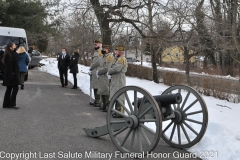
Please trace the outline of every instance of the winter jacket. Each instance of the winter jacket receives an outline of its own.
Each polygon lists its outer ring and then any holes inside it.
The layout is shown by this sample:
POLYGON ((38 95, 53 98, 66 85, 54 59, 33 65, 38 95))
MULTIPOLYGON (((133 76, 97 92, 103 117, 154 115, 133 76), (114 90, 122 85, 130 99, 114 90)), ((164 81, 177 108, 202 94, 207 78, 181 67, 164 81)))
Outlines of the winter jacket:
POLYGON ((5 67, 4 76, 4 80, 3 85, 6 86, 15 86, 20 85, 19 71, 18 58, 18 54, 14 51, 12 51, 4 57, 4 63, 5 67))
POLYGON ((18 62, 19 66, 19 71, 25 73, 27 72, 28 68, 29 61, 29 57, 27 53, 25 52, 21 52, 20 54, 19 52, 18 58, 19 56, 18 60, 19 58, 18 62))
MULTIPOLYGON (((125 73, 127 72, 127 68, 128 66, 126 58, 122 56, 121 56, 117 58, 117 59, 110 69, 109 68, 108 74, 111 75, 110 93, 110 100, 117 91, 123 87, 126 86, 126 80, 125 73)), ((123 95, 119 97, 120 100, 124 102, 124 97, 123 95)))
POLYGON ((99 77, 98 82, 98 94, 101 95, 109 95, 109 80, 107 76, 107 73, 110 67, 112 66, 114 59, 113 55, 110 53, 106 54, 102 57, 102 58, 100 62, 100 65, 97 72, 98 72, 99 77))
POLYGON ((75 55, 71 56, 70 61, 70 66, 69 64, 70 72, 71 73, 78 73, 79 72, 78 69, 78 64, 79 54, 78 53, 74 53, 74 54, 75 55))

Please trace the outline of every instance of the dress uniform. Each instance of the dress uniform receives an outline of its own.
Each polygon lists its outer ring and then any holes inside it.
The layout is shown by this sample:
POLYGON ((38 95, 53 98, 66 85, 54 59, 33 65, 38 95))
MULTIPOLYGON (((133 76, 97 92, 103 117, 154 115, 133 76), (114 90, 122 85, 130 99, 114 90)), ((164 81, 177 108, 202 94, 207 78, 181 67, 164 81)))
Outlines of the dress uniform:
POLYGON ((94 91, 94 94, 95 100, 93 105, 97 107, 100 107, 100 95, 96 92, 98 92, 98 79, 96 75, 96 71, 97 71, 100 64, 100 59, 102 59, 102 54, 101 52, 102 48, 101 46, 102 42, 98 40, 95 40, 95 44, 96 46, 94 47, 95 51, 93 56, 92 57, 92 62, 90 67, 91 75, 91 85, 94 91))
POLYGON ((96 74, 99 76, 98 83, 98 94, 100 94, 102 98, 102 102, 104 107, 99 108, 102 109, 104 110, 102 111, 106 111, 106 110, 108 106, 107 105, 109 101, 109 80, 107 74, 107 73, 109 69, 112 65, 114 60, 113 54, 109 52, 110 46, 108 45, 103 45, 103 51, 102 49, 103 56, 100 62, 100 65, 96 74))
MULTIPOLYGON (((115 62, 109 70, 107 74, 111 76, 110 93, 110 100, 116 92, 123 87, 126 86, 126 79, 125 74, 127 70, 128 65, 127 62, 126 58, 122 55, 123 53, 121 55, 117 55, 117 58, 115 62)), ((115 105, 116 110, 123 113, 124 112, 123 108, 117 101, 115 105)), ((122 46, 117 46, 116 48, 116 52, 124 52, 124 47, 122 46)), ((119 98, 122 102, 124 104, 125 99, 124 95, 121 95, 119 98)), ((111 115, 115 118, 122 118, 122 116, 115 113, 115 114, 111 115)))

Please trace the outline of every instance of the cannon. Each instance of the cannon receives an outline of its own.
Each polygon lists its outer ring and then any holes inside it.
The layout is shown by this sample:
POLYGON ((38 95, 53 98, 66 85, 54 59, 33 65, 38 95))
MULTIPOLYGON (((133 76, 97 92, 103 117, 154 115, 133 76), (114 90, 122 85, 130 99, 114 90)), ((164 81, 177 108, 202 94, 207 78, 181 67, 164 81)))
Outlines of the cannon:
POLYGON ((85 132, 88 136, 96 138, 104 135, 109 134, 112 141, 116 148, 123 153, 148 153, 154 150, 161 137, 168 145, 178 148, 188 148, 194 145, 200 141, 204 135, 207 128, 208 120, 208 113, 206 105, 203 99, 193 88, 182 85, 177 85, 168 88, 160 95, 153 96, 143 88, 135 86, 127 86, 122 88, 115 93, 110 102, 106 118, 106 125, 94 128, 84 128, 85 132), (123 113, 116 110, 115 107, 117 101, 122 107, 124 111, 123 113), (124 118, 113 118, 111 114, 119 114, 124 118), (124 101, 122 101, 122 97, 124 97, 124 101))

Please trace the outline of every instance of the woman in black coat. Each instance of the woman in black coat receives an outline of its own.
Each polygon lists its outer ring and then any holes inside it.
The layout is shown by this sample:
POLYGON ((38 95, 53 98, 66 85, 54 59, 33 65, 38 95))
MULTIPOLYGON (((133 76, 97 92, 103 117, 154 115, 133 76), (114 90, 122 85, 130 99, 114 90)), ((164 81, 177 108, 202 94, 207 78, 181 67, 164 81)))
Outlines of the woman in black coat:
POLYGON ((14 108, 16 109, 20 108, 16 106, 16 99, 18 91, 18 85, 20 85, 19 71, 18 60, 18 55, 16 52, 16 45, 13 43, 11 42, 6 46, 4 56, 2 61, 5 66, 4 78, 4 82, 3 85, 6 86, 6 90, 3 103, 3 108, 14 108))
POLYGON ((74 84, 72 88, 70 89, 77 89, 77 78, 76 76, 78 72, 78 64, 79 54, 77 50, 76 49, 70 59, 70 63, 69 67, 70 69, 70 73, 71 73, 73 74, 74 84))

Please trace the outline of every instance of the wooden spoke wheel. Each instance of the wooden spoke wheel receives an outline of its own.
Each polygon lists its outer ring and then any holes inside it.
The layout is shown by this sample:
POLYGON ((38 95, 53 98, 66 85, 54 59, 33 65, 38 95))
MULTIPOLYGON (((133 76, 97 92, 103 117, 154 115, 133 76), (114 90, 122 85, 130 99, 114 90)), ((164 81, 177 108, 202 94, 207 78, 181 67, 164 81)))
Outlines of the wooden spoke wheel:
POLYGON ((156 101, 149 92, 139 87, 133 86, 126 86, 117 91, 110 101, 107 116, 107 125, 108 131, 112 141, 117 148, 123 153, 145 153, 152 151, 157 145, 161 136, 162 126, 162 115, 160 110, 156 101), (122 116, 122 118, 115 118, 111 115, 117 115, 115 114, 122 116), (116 125, 122 125, 121 129, 114 129, 116 125), (121 109, 117 108, 117 102, 121 107, 121 109), (139 98, 142 98, 140 104, 139 102, 139 98))
POLYGON ((200 141, 204 135, 207 128, 208 122, 208 113, 206 105, 202 97, 193 89, 187 86, 179 85, 168 88, 161 94, 169 94, 180 93, 182 96, 182 100, 181 104, 172 104, 171 106, 174 112, 175 118, 164 119, 163 121, 162 136, 163 140, 170 145, 177 148, 188 148, 194 145, 200 141))

